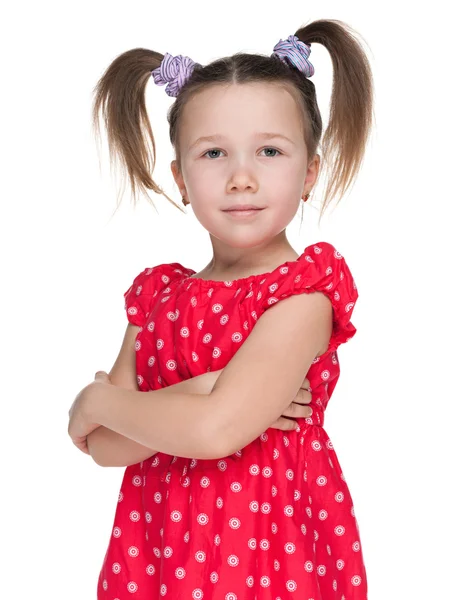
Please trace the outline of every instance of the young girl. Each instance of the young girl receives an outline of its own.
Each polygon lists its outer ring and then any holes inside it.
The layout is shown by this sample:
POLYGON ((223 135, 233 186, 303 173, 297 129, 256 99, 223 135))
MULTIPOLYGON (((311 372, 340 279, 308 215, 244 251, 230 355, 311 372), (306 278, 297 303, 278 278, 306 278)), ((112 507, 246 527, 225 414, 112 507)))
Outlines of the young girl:
POLYGON ((98 582, 98 599, 290 600, 366 600, 366 574, 352 499, 330 439, 324 429, 324 413, 339 378, 338 347, 357 333, 350 319, 359 293, 345 259, 331 244, 323 241, 308 246, 299 256, 288 242, 285 229, 317 181, 322 127, 309 58, 312 43, 323 43, 332 57, 334 73, 329 124, 322 142, 324 159, 332 166, 325 200, 345 192, 360 167, 372 121, 372 77, 367 58, 349 27, 339 21, 323 20, 310 23, 276 45, 271 56, 239 54, 202 66, 188 58, 136 48, 115 59, 98 84, 94 115, 103 107, 111 148, 117 150, 127 168, 134 193, 136 186, 165 194, 153 181, 142 125, 149 133, 154 157, 154 141, 143 98, 149 76, 176 99, 169 113, 170 136, 176 155, 171 169, 184 201, 211 235, 213 258, 200 273, 178 263, 164 263, 141 271, 124 294, 128 328, 118 362, 136 367, 137 387, 129 390, 124 380, 97 379, 80 392, 70 410, 69 435, 102 465, 127 464, 108 547, 98 582), (303 381, 304 389, 302 413, 288 412, 303 381))

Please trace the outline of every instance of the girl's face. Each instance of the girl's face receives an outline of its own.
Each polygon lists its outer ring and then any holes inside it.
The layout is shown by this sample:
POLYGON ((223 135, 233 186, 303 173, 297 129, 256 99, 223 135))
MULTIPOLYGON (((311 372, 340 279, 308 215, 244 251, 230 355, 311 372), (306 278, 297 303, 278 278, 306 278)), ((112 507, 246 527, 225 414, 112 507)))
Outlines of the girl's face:
POLYGON ((180 133, 181 173, 177 172, 175 160, 172 164, 172 171, 180 191, 189 202, 198 220, 211 234, 227 246, 234 248, 247 248, 264 245, 284 230, 296 215, 302 194, 310 190, 317 176, 319 162, 317 154, 308 168, 300 114, 292 95, 281 86, 253 83, 214 86, 194 96, 185 107, 182 117, 180 133), (263 209, 249 218, 235 218, 223 211, 239 204, 253 204, 263 209), (206 136, 214 139, 200 140, 206 136))

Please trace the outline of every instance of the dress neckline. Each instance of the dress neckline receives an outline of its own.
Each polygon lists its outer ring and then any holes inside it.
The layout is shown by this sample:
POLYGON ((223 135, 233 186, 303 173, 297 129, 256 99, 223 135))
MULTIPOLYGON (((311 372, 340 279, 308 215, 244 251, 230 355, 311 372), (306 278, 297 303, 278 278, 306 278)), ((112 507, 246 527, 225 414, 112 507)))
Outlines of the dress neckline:
POLYGON ((234 288, 244 283, 254 282, 255 279, 264 279, 272 275, 277 271, 286 266, 297 263, 304 256, 305 252, 304 252, 295 259, 286 261, 280 264, 271 271, 265 273, 249 275, 249 276, 232 280, 214 280, 192 277, 197 273, 191 269, 187 269, 183 267, 185 271, 192 274, 181 279, 179 283, 185 284, 193 282, 197 282, 197 284, 202 286, 234 288))

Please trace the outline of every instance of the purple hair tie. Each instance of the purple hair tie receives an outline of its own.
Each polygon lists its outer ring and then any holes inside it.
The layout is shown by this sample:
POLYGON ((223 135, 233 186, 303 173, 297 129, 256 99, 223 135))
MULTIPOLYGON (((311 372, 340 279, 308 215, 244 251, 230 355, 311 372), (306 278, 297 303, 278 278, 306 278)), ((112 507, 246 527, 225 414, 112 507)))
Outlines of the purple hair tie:
POLYGON ((310 45, 299 40, 299 38, 294 35, 290 35, 287 40, 282 40, 273 48, 274 52, 271 56, 276 56, 287 63, 289 62, 307 77, 311 77, 314 73, 314 66, 308 61, 311 51, 310 45))
MULTIPOLYGON (((159 67, 153 70, 152 75, 157 86, 167 84, 165 90, 168 95, 172 97, 176 97, 191 75, 194 68, 197 63, 187 56, 179 55, 174 57, 170 53, 166 53, 159 67)), ((311 77, 314 73, 314 66, 308 61, 311 51, 310 45, 301 41, 295 35, 291 35, 285 40, 281 40, 274 47, 272 56, 276 56, 285 62, 290 63, 302 72, 307 77, 311 77)))
POLYGON ((196 63, 193 60, 186 56, 180 55, 173 57, 170 53, 166 53, 160 66, 153 70, 152 74, 156 85, 163 85, 168 82, 168 84, 165 89, 166 93, 172 97, 176 97, 185 83, 190 77, 196 63))

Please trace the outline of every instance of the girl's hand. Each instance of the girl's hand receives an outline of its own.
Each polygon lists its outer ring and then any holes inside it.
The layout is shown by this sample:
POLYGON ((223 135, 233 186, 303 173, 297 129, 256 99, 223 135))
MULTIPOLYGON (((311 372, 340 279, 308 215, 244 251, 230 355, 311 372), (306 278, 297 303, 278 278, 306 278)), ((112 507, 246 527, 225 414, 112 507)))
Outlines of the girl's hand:
POLYGON ((87 443, 87 436, 93 431, 98 428, 101 424, 93 423, 89 416, 87 408, 89 399, 94 392, 99 383, 108 384, 112 385, 108 375, 102 371, 96 373, 94 382, 82 389, 76 397, 69 411, 69 421, 68 432, 74 444, 84 453, 89 454, 87 443))
POLYGON ((270 428, 273 428, 285 431, 288 430, 293 430, 297 428, 297 423, 294 419, 303 418, 311 416, 312 410, 308 405, 311 401, 312 395, 308 390, 310 383, 306 377, 299 391, 294 399, 288 407, 270 428))
POLYGON ((109 374, 103 371, 97 371, 95 375, 95 381, 97 381, 111 385, 114 385, 111 381, 109 374))

